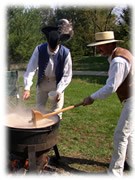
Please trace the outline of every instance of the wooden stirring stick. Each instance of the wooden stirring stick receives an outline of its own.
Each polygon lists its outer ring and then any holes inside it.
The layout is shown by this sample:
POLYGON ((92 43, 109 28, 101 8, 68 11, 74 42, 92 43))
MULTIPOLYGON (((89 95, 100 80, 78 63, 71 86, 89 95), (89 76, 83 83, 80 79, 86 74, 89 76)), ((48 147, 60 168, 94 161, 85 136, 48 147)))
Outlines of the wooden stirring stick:
POLYGON ((51 113, 43 114, 40 112, 36 110, 33 110, 32 108, 32 120, 29 122, 33 122, 36 127, 36 121, 41 120, 45 118, 48 118, 54 115, 58 114, 62 112, 64 112, 68 110, 72 109, 79 106, 83 105, 83 102, 80 103, 75 105, 69 106, 60 110, 56 111, 51 113))

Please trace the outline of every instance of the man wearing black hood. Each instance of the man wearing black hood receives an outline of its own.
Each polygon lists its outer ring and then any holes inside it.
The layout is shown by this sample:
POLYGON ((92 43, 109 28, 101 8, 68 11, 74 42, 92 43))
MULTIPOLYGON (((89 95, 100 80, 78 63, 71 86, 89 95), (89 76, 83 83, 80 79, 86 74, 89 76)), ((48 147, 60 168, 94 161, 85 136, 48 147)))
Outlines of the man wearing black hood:
MULTIPOLYGON (((24 75, 24 83, 25 87, 23 97, 24 101, 30 97, 30 89, 33 83, 32 81, 36 71, 38 69, 37 91, 36 96, 36 105, 37 109, 43 113, 46 113, 45 106, 48 100, 48 93, 51 91, 55 91, 56 95, 55 99, 52 103, 51 111, 55 111, 60 109, 63 107, 64 101, 64 91, 71 81, 72 77, 72 62, 70 50, 61 44, 61 38, 63 39, 64 35, 60 29, 59 27, 53 27, 50 26, 43 28, 42 31, 46 36, 47 42, 37 46, 34 51, 32 55, 28 64, 27 69, 24 75)), ((65 38, 70 37, 70 36, 66 31, 65 38)), ((67 24, 68 23, 70 22, 66 20, 67 24)), ((62 118, 61 114, 59 118, 62 118)))

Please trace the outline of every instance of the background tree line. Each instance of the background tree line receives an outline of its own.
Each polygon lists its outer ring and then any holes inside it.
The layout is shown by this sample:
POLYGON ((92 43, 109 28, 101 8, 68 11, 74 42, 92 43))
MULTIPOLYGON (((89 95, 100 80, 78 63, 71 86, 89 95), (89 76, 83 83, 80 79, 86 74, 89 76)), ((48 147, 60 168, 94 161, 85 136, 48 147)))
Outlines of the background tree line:
POLYGON ((69 41, 64 44, 70 48, 72 55, 73 59, 79 56, 91 56, 96 55, 95 48, 87 48, 87 44, 94 41, 94 36, 95 32, 103 31, 108 30, 113 30, 115 33, 116 39, 120 39, 124 40, 123 46, 130 50, 131 44, 130 45, 131 35, 131 21, 132 23, 131 15, 132 11, 129 7, 121 9, 119 14, 119 18, 114 12, 115 7, 104 7, 98 8, 94 7, 91 8, 71 6, 73 7, 59 7, 55 8, 47 7, 36 8, 16 7, 9 7, 7 11, 7 25, 8 29, 7 33, 8 49, 8 66, 13 63, 27 63, 34 49, 38 44, 42 43, 46 40, 44 36, 41 32, 41 27, 48 25, 56 25, 59 19, 65 18, 72 22, 74 30, 74 34, 73 38, 69 41))

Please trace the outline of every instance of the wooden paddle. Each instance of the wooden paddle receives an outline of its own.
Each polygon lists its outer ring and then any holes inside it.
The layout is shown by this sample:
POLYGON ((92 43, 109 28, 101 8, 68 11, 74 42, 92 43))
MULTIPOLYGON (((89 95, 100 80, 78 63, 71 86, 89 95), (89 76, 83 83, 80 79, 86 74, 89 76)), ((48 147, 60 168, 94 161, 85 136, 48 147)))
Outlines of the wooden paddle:
POLYGON ((60 113, 63 112, 67 111, 68 110, 72 109, 79 106, 83 105, 83 102, 81 102, 81 103, 67 107, 59 110, 51 113, 43 114, 40 112, 36 110, 33 110, 32 108, 32 118, 30 122, 33 122, 36 127, 36 121, 41 120, 45 118, 47 118, 60 113))

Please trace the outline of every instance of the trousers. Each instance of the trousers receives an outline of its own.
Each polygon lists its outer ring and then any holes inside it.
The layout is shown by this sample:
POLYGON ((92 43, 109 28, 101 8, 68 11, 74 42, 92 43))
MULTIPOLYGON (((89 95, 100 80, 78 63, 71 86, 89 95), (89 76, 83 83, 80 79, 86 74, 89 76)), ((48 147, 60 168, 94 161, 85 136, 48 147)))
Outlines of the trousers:
POLYGON ((135 163, 135 154, 134 150, 135 142, 134 144, 135 132, 135 122, 133 118, 133 103, 132 98, 128 98, 123 104, 123 108, 118 122, 114 133, 114 150, 110 164, 108 173, 117 176, 123 176, 124 163, 125 161, 126 160, 128 164, 132 167, 134 167, 135 163))
MULTIPOLYGON (((55 78, 44 78, 40 85, 38 87, 37 85, 36 94, 36 107, 40 112, 45 113, 55 111, 62 109, 62 108, 64 104, 64 92, 59 95, 60 100, 58 102, 51 100, 49 100, 48 95, 49 92, 52 91, 56 91, 56 82, 55 78)), ((57 114, 59 115, 60 119, 62 119, 62 113, 57 114)))

